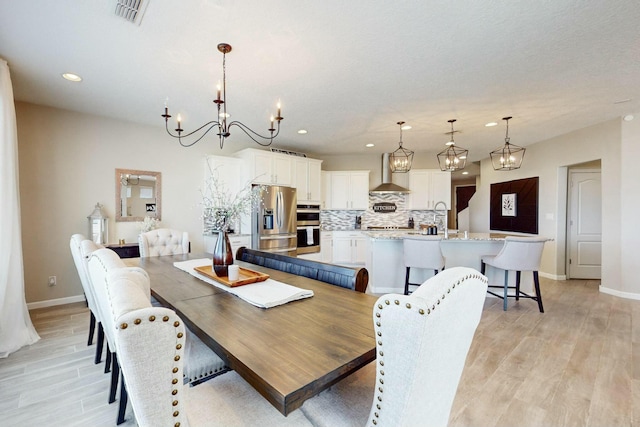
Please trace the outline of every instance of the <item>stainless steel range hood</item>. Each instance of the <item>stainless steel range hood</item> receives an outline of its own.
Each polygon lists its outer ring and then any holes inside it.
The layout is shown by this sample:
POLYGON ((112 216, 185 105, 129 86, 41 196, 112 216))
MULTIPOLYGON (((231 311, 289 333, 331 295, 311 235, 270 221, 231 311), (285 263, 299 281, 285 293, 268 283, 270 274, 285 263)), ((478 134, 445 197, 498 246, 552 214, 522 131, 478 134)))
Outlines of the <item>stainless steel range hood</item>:
POLYGON ((378 186, 370 190, 370 194, 406 194, 410 193, 410 190, 395 184, 391 182, 391 171, 389 161, 389 153, 384 153, 382 156, 382 183, 378 186))

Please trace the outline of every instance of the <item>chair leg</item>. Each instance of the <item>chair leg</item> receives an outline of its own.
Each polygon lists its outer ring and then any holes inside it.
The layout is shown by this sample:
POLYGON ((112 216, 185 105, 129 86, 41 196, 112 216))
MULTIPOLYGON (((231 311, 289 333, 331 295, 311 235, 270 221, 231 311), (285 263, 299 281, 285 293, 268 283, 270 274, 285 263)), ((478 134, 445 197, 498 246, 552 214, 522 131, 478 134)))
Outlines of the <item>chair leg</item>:
POLYGON ((504 290, 503 307, 503 311, 507 311, 507 307, 508 303, 507 304, 508 296, 508 270, 504 270, 504 290))
POLYGON ((93 344, 93 340, 96 324, 96 319, 93 313, 93 312, 90 311, 90 322, 88 339, 87 346, 89 346, 93 344))
POLYGON ((120 377, 121 383, 120 395, 119 408, 117 419, 117 425, 122 424, 125 420, 125 414, 128 400, 128 396, 125 383, 124 377, 121 373, 120 377))
POLYGON ((106 357, 104 373, 109 373, 111 370, 111 365, 113 353, 110 350, 108 342, 107 344, 106 357))
POLYGON ((109 399, 109 403, 113 403, 115 401, 116 397, 117 386, 120 372, 119 364, 117 359, 117 355, 114 351, 111 355, 112 359, 113 367, 111 373, 111 385, 109 399))
POLYGON ((103 347, 104 339, 104 330, 102 326, 101 322, 98 322, 98 340, 96 349, 96 353, 95 357, 94 364, 99 364, 101 361, 103 347))
POLYGON ((486 265, 485 263, 481 261, 481 274, 485 274, 486 265))
POLYGON ((539 283, 538 271, 534 271, 533 274, 535 288, 539 310, 541 313, 545 313, 544 312, 542 301, 540 288, 539 283))
POLYGON ((409 283, 410 271, 410 267, 406 267, 405 286, 404 291, 404 295, 409 295, 409 283))
POLYGON ((520 291, 520 287, 521 271, 516 271, 516 298, 515 296, 516 301, 519 301, 520 291))

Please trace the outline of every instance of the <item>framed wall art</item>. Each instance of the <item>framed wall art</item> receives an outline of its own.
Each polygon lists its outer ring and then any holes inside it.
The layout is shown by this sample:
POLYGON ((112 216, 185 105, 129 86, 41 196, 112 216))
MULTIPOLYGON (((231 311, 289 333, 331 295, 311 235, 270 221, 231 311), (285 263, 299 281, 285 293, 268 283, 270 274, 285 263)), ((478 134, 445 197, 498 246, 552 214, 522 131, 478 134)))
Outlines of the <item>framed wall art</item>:
POLYGON ((535 177, 492 184, 490 194, 490 229, 498 231, 517 232, 534 234, 538 234, 538 201, 539 177, 535 177))
POLYGON ((516 217, 516 193, 510 193, 506 194, 502 194, 502 216, 512 217, 516 217))

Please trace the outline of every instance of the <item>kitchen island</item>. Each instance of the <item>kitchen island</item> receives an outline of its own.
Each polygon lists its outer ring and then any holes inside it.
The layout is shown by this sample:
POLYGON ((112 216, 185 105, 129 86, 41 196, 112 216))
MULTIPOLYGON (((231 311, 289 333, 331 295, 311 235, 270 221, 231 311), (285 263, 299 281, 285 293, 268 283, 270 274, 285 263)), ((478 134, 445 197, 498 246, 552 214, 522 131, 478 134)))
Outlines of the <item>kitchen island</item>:
MULTIPOLYGON (((369 285, 368 292, 377 294, 390 293, 404 293, 405 270, 403 259, 403 237, 419 238, 423 235, 419 232, 400 230, 386 230, 384 231, 366 231, 362 233, 369 238, 368 256, 366 262, 366 267, 369 273, 369 285)), ((449 238, 441 240, 441 248, 445 261, 445 268, 460 266, 470 267, 481 271, 481 257, 487 255, 496 255, 502 248, 506 235, 501 233, 470 233, 466 239, 462 233, 458 234, 449 233, 449 238)), ((411 283, 421 283, 433 275, 433 270, 422 270, 411 268, 411 283)), ((503 272, 488 266, 486 273, 490 283, 501 285, 504 279, 503 272)), ((521 280, 521 290, 528 293, 532 291, 532 274, 524 273, 521 280)), ((515 274, 510 274, 510 282, 515 283, 515 274)))

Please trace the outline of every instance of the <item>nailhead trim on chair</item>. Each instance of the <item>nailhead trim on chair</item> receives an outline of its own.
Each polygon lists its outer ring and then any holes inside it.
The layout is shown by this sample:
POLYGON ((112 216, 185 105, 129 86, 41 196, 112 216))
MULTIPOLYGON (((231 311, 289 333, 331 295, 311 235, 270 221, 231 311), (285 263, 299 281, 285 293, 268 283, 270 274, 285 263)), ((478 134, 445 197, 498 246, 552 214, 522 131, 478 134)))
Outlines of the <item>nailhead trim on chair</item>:
MULTIPOLYGON (((451 290, 457 287, 468 279, 479 279, 486 283, 488 282, 487 278, 481 274, 471 274, 466 276, 452 284, 442 296, 437 300, 436 304, 432 305, 431 309, 427 308, 426 314, 429 315, 432 311, 436 309, 436 305, 440 305, 441 301, 445 299, 446 295, 451 293, 451 290)), ((379 375, 380 373, 379 381, 380 385, 375 392, 376 407, 378 411, 373 412, 375 417, 372 421, 373 425, 377 425, 377 418, 379 418, 379 414, 382 410, 381 402, 383 401, 382 397, 384 380, 382 377, 384 376, 384 370, 380 368, 379 375)), ((378 311, 375 312, 375 317, 379 319, 375 324, 377 329, 376 334, 378 337, 382 337, 382 333, 379 329, 381 326, 381 312, 384 308, 383 304, 377 304, 378 311)), ((384 366, 383 351, 378 348, 379 359, 378 363, 382 367, 384 366)), ((425 315, 425 310, 422 308, 418 308, 416 312, 420 315, 425 315)), ((412 310, 412 304, 406 302, 405 309, 412 310)), ((381 338, 377 342, 378 347, 382 347, 383 343, 381 338)), ((388 306, 391 305, 391 301, 387 299, 383 303, 388 306)), ((395 305, 400 305, 400 301, 396 299, 394 302, 395 305)))
MULTIPOLYGON (((179 342, 176 345, 176 351, 182 350, 183 343, 179 342)), ((181 340, 185 335, 181 332, 176 334, 177 340, 181 340)), ((175 386, 178 382, 178 378, 173 377, 170 383, 175 386)), ((172 402, 172 407, 178 406, 180 400, 174 399, 172 402)), ((119 328, 123 330, 128 328, 128 323, 122 323, 119 328)), ((153 322, 157 319, 155 315, 152 315, 148 318, 149 322, 153 322)), ((172 374, 178 374, 180 369, 176 366, 172 370, 172 374)), ((180 413, 177 409, 172 412, 173 417, 178 417, 180 413)), ((142 319, 135 319, 133 324, 138 325, 142 323, 142 319)), ((173 324, 174 328, 180 327, 180 323, 177 319, 173 324)), ((171 393, 174 397, 178 394, 178 390, 173 388, 171 393)), ((174 357, 174 361, 179 361, 181 357, 177 353, 174 357)), ((166 322, 170 320, 169 316, 163 316, 162 321, 166 322)), ((180 422, 176 422, 173 427, 180 427, 180 422)))

